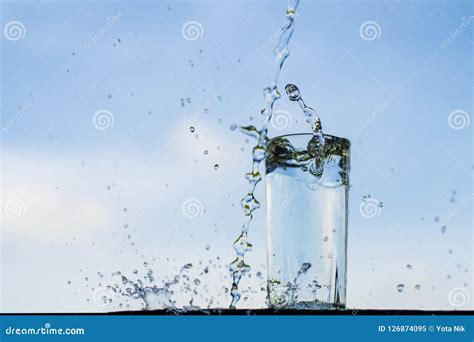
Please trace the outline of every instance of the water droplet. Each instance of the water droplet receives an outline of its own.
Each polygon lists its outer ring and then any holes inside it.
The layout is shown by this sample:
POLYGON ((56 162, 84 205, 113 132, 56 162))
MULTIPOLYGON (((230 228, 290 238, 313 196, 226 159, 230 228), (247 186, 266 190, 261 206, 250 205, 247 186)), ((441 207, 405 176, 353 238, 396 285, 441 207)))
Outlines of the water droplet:
POLYGON ((326 235, 323 239, 325 242, 328 241, 328 237, 326 235))
POLYGON ((406 267, 407 269, 411 270, 412 269, 412 265, 411 264, 407 264, 406 267))
POLYGON ((295 85, 291 84, 287 84, 285 87, 285 90, 288 96, 291 101, 298 101, 301 97, 300 91, 299 90, 295 85))
POLYGON ((208 150, 204 150, 203 154, 204 152, 204 155, 206 155, 210 152, 208 150))
POLYGON ((441 232, 443 235, 446 231, 446 227, 447 226, 443 225, 440 230, 441 230, 441 232))
POLYGON ((217 164, 214 165, 214 170, 217 170, 219 167, 219 165, 217 164))
POLYGON ((195 131, 195 127, 191 126, 189 129, 191 133, 194 133, 195 131))
POLYGON ((397 291, 401 293, 402 292, 404 291, 405 286, 403 284, 399 284, 398 286, 397 284, 397 291))
POLYGON ((206 250, 210 250, 211 248, 211 246, 210 245, 206 245, 205 248, 206 250))
POLYGON ((415 287, 416 290, 420 290, 421 289, 421 285, 420 284, 416 284, 415 287))
POLYGON ((230 127, 230 130, 234 131, 235 129, 236 131, 237 125, 236 124, 232 124, 230 127))

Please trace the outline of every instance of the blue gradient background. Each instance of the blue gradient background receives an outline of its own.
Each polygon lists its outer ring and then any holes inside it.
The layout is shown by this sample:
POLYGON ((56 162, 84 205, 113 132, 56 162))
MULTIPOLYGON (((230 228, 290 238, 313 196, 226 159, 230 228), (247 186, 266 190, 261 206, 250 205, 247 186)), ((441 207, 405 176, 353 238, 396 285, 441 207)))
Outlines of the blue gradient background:
MULTIPOLYGON (((134 269, 145 272, 144 260, 153 268, 158 282, 173 276, 184 263, 213 265, 196 290, 205 297, 194 301, 198 305, 224 307, 230 302, 224 287, 231 287, 226 265, 234 258, 232 243, 239 232, 243 216, 239 202, 246 189, 244 174, 250 169, 252 142, 229 125, 260 124, 259 112, 263 105, 262 89, 269 83, 273 69, 272 38, 283 22, 287 1, 232 1, 156 2, 134 1, 8 2, 1 2, 1 27, 12 20, 22 21, 26 29, 25 38, 13 42, 1 37, 2 209, 10 198, 22 199, 26 211, 19 217, 9 217, 2 210, 1 303, 2 312, 107 311, 126 308, 126 299, 117 296, 111 305, 98 306, 93 299, 95 289, 121 282, 110 273, 119 270, 131 276, 134 269), (95 112, 104 108, 114 114, 114 126, 106 130, 97 130, 91 121, 95 112), (202 38, 189 42, 182 37, 182 26, 193 19, 203 26, 202 38), (192 197, 204 205, 200 217, 189 218, 182 214, 182 203, 192 197), (122 15, 89 48, 85 46, 119 11, 122 15), (10 128, 6 126, 19 112, 18 106, 28 107, 10 128), (191 103, 180 104, 180 98, 191 98, 191 103)), ((472 21, 445 49, 440 46, 473 12, 472 1, 301 1, 290 47, 291 53, 282 72, 280 87, 289 81, 300 86, 306 102, 318 110, 326 133, 346 137, 352 140, 348 275, 348 306, 358 308, 472 309, 472 124, 457 131, 448 125, 448 115, 459 108, 472 116, 473 25, 472 21), (384 204, 379 216, 365 219, 358 210, 363 196, 369 194, 384 204), (360 38, 359 26, 370 19, 381 25, 380 37, 370 42, 360 38), (450 301, 450 292, 459 287, 467 291, 468 301, 458 307, 450 301), (388 104, 368 125, 364 125, 379 105, 388 104), (441 222, 455 212, 444 234, 440 233, 441 222), (405 284, 405 292, 397 292, 396 285, 405 284)), ((241 307, 263 307, 265 296, 255 272, 265 272, 265 234, 263 210, 258 211, 249 236, 255 247, 247 259, 253 267, 252 276, 241 281, 245 292, 241 307)), ((284 131, 270 127, 270 136, 309 130, 296 106, 282 97, 276 109, 291 112, 291 123, 284 131)), ((128 301, 131 309, 140 307, 140 301, 128 301)), ((186 304, 191 297, 183 293, 179 300, 186 304)), ((260 188, 256 198, 264 199, 260 188)))

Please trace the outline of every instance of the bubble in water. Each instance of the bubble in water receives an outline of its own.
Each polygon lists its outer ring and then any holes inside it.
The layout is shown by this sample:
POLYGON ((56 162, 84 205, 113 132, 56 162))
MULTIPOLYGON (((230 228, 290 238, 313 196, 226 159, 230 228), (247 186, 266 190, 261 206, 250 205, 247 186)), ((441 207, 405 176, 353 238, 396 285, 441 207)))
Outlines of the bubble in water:
POLYGON ((208 150, 204 150, 203 154, 204 152, 204 155, 206 155, 210 152, 208 150))
MULTIPOLYGON (((304 274, 311 268, 312 264, 308 262, 304 262, 306 263, 303 263, 299 271, 298 270, 297 278, 300 276, 304 274)), ((296 282, 297 279, 295 279, 295 284, 296 282)))
POLYGON ((411 264, 407 264, 406 267, 407 269, 411 270, 412 269, 412 265, 411 264))
POLYGON ((189 129, 191 133, 194 133, 195 131, 195 127, 191 126, 189 129))
POLYGON ((214 165, 214 170, 217 170, 219 167, 219 165, 217 164, 214 165))
POLYGON ((440 230, 443 235, 446 231, 446 227, 447 226, 443 225, 440 230))
POLYGON ((399 284, 398 286, 397 284, 397 291, 401 293, 402 292, 404 291, 405 286, 403 284, 399 284))
POLYGON ((206 250, 210 250, 211 248, 211 246, 210 245, 206 245, 205 248, 206 250))
POLYGON ((416 284, 415 287, 416 290, 420 290, 421 289, 421 285, 420 284, 416 284))
POLYGON ((230 130, 234 131, 235 129, 236 131, 237 125, 236 124, 232 124, 230 127, 230 130))

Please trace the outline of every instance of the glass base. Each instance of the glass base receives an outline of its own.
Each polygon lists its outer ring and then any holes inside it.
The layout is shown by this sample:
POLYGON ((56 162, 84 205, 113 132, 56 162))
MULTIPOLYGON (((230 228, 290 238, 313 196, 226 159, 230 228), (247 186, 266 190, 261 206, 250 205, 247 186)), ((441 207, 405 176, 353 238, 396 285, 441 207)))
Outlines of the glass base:
POLYGON ((328 303, 317 300, 314 301, 302 301, 293 303, 286 305, 268 305, 272 309, 285 309, 306 310, 341 310, 346 309, 346 304, 340 304, 328 303))

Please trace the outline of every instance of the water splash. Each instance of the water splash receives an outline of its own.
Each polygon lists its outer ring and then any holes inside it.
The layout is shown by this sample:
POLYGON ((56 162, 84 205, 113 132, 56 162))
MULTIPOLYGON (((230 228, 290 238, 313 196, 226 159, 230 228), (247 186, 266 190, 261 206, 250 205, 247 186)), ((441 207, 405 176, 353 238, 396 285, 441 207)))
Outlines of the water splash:
MULTIPOLYGON (((327 303, 322 302, 318 300, 315 300, 311 302, 300 301, 299 299, 300 289, 301 291, 299 279, 304 276, 312 266, 312 264, 308 262, 304 262, 301 266, 296 276, 292 282, 288 282, 282 286, 281 281, 276 279, 269 279, 268 284, 268 296, 267 300, 269 306, 279 308, 291 308, 300 309, 313 308, 316 306, 322 309, 333 309, 334 307, 327 303), (273 301, 274 305, 270 305, 273 301)), ((322 287, 315 278, 308 286, 311 290, 314 296, 322 287)))
POLYGON ((119 271, 112 273, 112 276, 118 278, 117 284, 107 286, 106 290, 110 297, 114 299, 114 303, 120 308, 130 308, 130 304, 134 305, 138 305, 140 310, 165 310, 177 313, 181 313, 194 310, 203 310, 211 308, 215 303, 216 299, 215 295, 217 291, 227 292, 228 288, 219 284, 228 279, 228 272, 222 273, 222 265, 220 263, 220 257, 216 257, 215 260, 211 259, 207 261, 201 260, 196 263, 187 263, 183 265, 177 270, 176 274, 166 279, 155 279, 152 271, 147 262, 144 262, 145 269, 141 271, 137 270, 133 270, 133 276, 130 277, 119 271), (212 284, 211 279, 215 276, 220 277, 220 282, 212 284))
POLYGON ((250 271, 250 266, 245 263, 245 253, 252 249, 252 244, 248 242, 247 235, 254 211, 260 207, 260 203, 254 196, 255 189, 262 178, 260 172, 260 165, 265 155, 265 149, 267 138, 268 124, 272 117, 274 104, 281 96, 277 86, 281 70, 285 61, 289 55, 288 44, 291 38, 294 28, 294 21, 299 0, 290 0, 289 2, 285 20, 280 31, 281 33, 278 44, 274 51, 275 59, 275 64, 272 82, 263 91, 266 102, 266 107, 262 110, 263 120, 262 127, 259 132, 258 137, 258 142, 254 147, 252 153, 253 160, 252 165, 252 169, 246 176, 249 186, 247 194, 242 198, 241 203, 245 216, 245 220, 240 234, 233 244, 237 257, 231 264, 229 268, 232 274, 231 300, 230 309, 234 308, 240 299, 241 295, 239 288, 239 284, 242 276, 250 271))
POLYGON ((325 138, 323 133, 321 121, 318 115, 314 109, 306 105, 302 98, 300 91, 296 85, 292 84, 286 84, 285 90, 290 100, 298 103, 304 114, 307 123, 311 126, 313 137, 308 144, 307 150, 314 159, 311 166, 310 165, 311 172, 314 176, 319 177, 322 175, 324 168, 324 164, 323 162, 325 158, 324 151, 325 138))
POLYGON ((312 131, 315 136, 323 136, 321 120, 314 109, 306 105, 303 100, 300 91, 296 85, 292 84, 288 84, 285 86, 285 90, 290 100, 298 103, 302 110, 305 116, 307 123, 311 125, 312 131))

